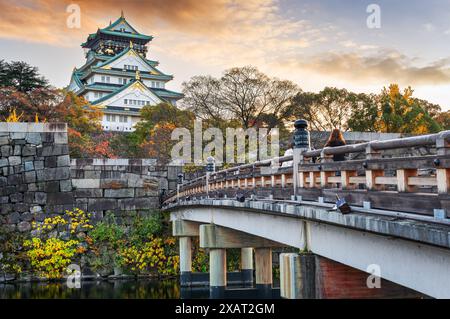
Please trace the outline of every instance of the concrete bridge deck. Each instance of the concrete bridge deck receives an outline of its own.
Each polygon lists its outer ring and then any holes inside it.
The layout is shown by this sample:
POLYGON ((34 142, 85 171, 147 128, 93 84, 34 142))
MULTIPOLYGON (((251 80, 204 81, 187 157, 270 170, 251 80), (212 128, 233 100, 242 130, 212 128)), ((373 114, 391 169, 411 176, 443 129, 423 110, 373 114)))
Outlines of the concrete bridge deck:
MULTIPOLYGON (((275 247, 290 247, 326 258, 436 298, 450 298, 450 156, 450 130, 439 134, 360 144, 321 150, 294 149, 294 155, 245 165, 213 173, 181 185, 178 192, 168 197, 163 208, 170 213, 174 223, 184 222, 197 231, 193 234, 177 234, 181 237, 199 236, 202 247, 210 249, 211 267, 211 288, 227 284, 222 269, 227 248, 255 248, 256 284, 267 286, 273 281, 265 265, 272 261, 268 251, 275 247), (386 150, 430 146, 433 151, 429 156, 388 158, 382 153, 386 150), (332 154, 359 153, 366 154, 366 159, 332 162, 332 154), (352 212, 344 215, 339 209, 333 209, 336 195, 346 200, 352 212)), ((289 298, 312 297, 306 291, 315 285, 310 282, 312 264, 299 254, 280 257, 281 277, 281 296, 289 298)))

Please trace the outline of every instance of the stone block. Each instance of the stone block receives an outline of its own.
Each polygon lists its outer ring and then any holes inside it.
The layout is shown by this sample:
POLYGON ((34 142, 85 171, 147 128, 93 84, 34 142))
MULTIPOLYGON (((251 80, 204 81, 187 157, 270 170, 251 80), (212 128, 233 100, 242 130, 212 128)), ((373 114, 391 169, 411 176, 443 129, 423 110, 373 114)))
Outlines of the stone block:
POLYGON ((74 191, 74 194, 76 198, 101 198, 103 197, 103 193, 102 189, 97 189, 78 189, 74 191))
POLYGON ((13 154, 14 156, 18 156, 22 155, 22 147, 21 145, 17 145, 15 146, 14 146, 13 150, 13 154))
POLYGON ((8 176, 8 185, 17 185, 23 183, 23 178, 21 174, 13 174, 8 176))
POLYGON ((66 205, 75 203, 73 193, 67 192, 63 193, 59 192, 57 193, 48 193, 47 196, 47 203, 51 205, 66 205))
POLYGON ((6 218, 6 222, 9 224, 15 224, 19 222, 20 220, 20 214, 18 212, 15 212, 8 214, 6 218))
POLYGON ((11 204, 4 204, 0 205, 0 213, 3 215, 9 214, 8 213, 13 211, 13 205, 11 204))
POLYGON ((94 171, 88 170, 90 171, 84 171, 84 178, 87 179, 100 179, 101 177, 101 171, 94 171))
POLYGON ((119 199, 118 202, 118 208, 121 210, 135 210, 154 209, 159 207, 159 200, 156 198, 132 198, 128 199, 119 199))
POLYGON ((29 161, 24 163, 24 168, 25 172, 33 171, 34 169, 34 165, 32 161, 29 161))
POLYGON ((20 222, 17 226, 18 230, 21 232, 26 232, 31 230, 31 225, 30 223, 26 221, 24 221, 20 222))
POLYGON ((45 183, 45 189, 44 187, 45 192, 50 193, 55 193, 59 192, 60 189, 59 188, 60 184, 59 181, 50 181, 45 183))
POLYGON ((114 179, 104 179, 100 180, 100 188, 112 189, 116 189, 127 188, 128 186, 128 184, 126 180, 114 179))
POLYGON ((68 192, 72 191, 72 183, 70 179, 68 180, 64 180, 60 181, 60 191, 63 192, 68 192))
POLYGON ((8 197, 10 198, 10 202, 15 203, 23 201, 23 194, 19 193, 14 193, 16 194, 12 194, 8 197))
POLYGON ((22 221, 26 221, 29 222, 33 220, 33 214, 30 212, 25 212, 21 214, 21 219, 22 221))
POLYGON ((0 168, 3 167, 9 166, 8 165, 8 160, 5 158, 1 158, 0 161, 0 168))
POLYGON ((57 157, 55 156, 47 156, 49 157, 45 157, 45 161, 44 164, 46 168, 53 168, 57 167, 57 157))
POLYGON ((4 145, 0 147, 0 152, 2 157, 7 157, 11 155, 12 155, 13 151, 12 147, 9 145, 4 145))
POLYGON ((7 177, 0 177, 0 187, 5 187, 8 183, 7 177))
POLYGON ((104 192, 104 197, 107 198, 127 198, 134 197, 134 189, 132 188, 125 188, 123 189, 105 189, 104 192))
POLYGON ((40 170, 36 171, 37 175, 37 180, 40 181, 48 181, 61 180, 65 180, 70 178, 70 171, 68 167, 60 167, 56 168, 47 168, 43 170, 40 170))
POLYGON ((37 182, 36 181, 36 172, 34 171, 28 171, 30 172, 25 172, 24 179, 25 177, 25 183, 29 183, 29 184, 37 182))
POLYGON ((117 209, 117 204, 118 204, 116 199, 112 199, 101 198, 97 199, 89 199, 88 206, 88 208, 89 212, 93 212, 113 210, 117 209))
POLYGON ((35 200, 35 196, 34 191, 29 190, 29 192, 25 192, 24 195, 24 203, 29 204, 33 204, 35 200))
POLYGON ((25 139, 26 137, 26 133, 24 132, 11 132, 10 134, 10 138, 14 140, 16 140, 25 139))
POLYGON ((53 145, 47 146, 41 147, 43 148, 38 149, 38 155, 41 156, 47 157, 48 156, 57 156, 70 154, 69 153, 68 145, 62 144, 55 144, 53 145))
POLYGON ((128 182, 128 187, 142 187, 144 186, 144 182, 142 177, 139 175, 129 173, 131 174, 127 174, 124 176, 125 178, 128 182))
POLYGON ((0 204, 7 204, 9 201, 9 197, 7 196, 1 196, 0 199, 0 204))
POLYGON ((100 179, 72 179, 72 184, 76 189, 85 188, 99 188, 100 186, 100 179))
POLYGON ((54 133, 48 132, 44 132, 46 133, 42 133, 41 136, 42 142, 50 143, 54 143, 54 133))
POLYGON ((28 211, 30 206, 25 203, 21 202, 22 203, 16 203, 14 206, 14 210, 20 213, 23 213, 28 211))
POLYGON ((9 136, 0 136, 0 145, 5 145, 9 144, 9 136))
POLYGON ((19 156, 10 156, 9 158, 8 156, 9 166, 11 166, 20 165, 21 163, 21 157, 19 156))
POLYGON ((57 166, 60 167, 70 166, 70 156, 68 155, 57 156, 57 166))
POLYGON ((54 135, 54 143, 57 144, 67 144, 68 142, 68 134, 64 132, 56 132, 54 135))
POLYGON ((35 195, 35 202, 36 204, 40 204, 42 205, 46 204, 47 200, 47 194, 44 192, 36 192, 35 195))
POLYGON ((34 164, 35 170, 40 170, 44 169, 44 161, 34 161, 34 164))
POLYGON ((159 191, 158 189, 142 188, 136 188, 135 193, 135 197, 154 197, 159 195, 159 191))
POLYGON ((22 155, 25 156, 31 156, 36 155, 36 146, 31 145, 27 145, 23 147, 22 151, 22 155))
POLYGON ((39 133, 27 133, 25 139, 27 143, 37 145, 41 144, 42 142, 41 134, 39 133))

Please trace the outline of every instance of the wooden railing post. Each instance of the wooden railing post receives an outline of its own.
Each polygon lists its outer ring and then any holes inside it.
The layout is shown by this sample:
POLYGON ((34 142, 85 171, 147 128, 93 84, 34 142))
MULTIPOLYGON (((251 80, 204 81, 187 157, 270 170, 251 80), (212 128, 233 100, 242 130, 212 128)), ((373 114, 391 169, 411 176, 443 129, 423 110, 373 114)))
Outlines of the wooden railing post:
MULTIPOLYGON (((384 175, 384 171, 382 170, 371 170, 366 168, 365 174, 366 176, 366 186, 368 190, 372 190, 381 189, 384 187, 378 187, 376 184, 376 178, 384 175)), ((368 160, 381 158, 381 153, 374 150, 373 149, 369 143, 366 148, 366 159, 369 159, 368 160)))
POLYGON ((413 186, 409 186, 408 181, 409 181, 409 177, 412 177, 417 176, 417 170, 413 169, 414 170, 405 170, 401 169, 396 171, 397 181, 397 188, 398 192, 409 192, 413 191, 414 187, 413 186))
POLYGON ((341 171, 341 185, 342 189, 350 189, 355 187, 350 183, 350 177, 358 176, 356 171, 341 171))
MULTIPOLYGON (((439 194, 445 194, 449 193, 450 187, 450 169, 446 168, 437 167, 436 172, 437 185, 439 194)), ((440 136, 436 139, 437 156, 445 156, 450 155, 450 143, 444 138, 440 136)))

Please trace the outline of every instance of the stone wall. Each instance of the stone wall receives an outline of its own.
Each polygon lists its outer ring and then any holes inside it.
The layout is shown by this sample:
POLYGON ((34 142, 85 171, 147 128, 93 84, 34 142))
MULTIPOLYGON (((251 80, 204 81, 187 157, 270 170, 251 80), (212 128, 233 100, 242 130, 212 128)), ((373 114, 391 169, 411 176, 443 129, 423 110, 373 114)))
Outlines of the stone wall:
POLYGON ((33 220, 42 221, 45 217, 44 211, 48 213, 63 212, 67 208, 71 208, 74 201, 70 176, 70 162, 68 145, 67 124, 6 123, 0 123, 0 215, 1 221, 10 231, 18 230, 22 232, 29 231, 33 220))
POLYGON ((158 166, 155 159, 73 159, 71 163, 71 176, 74 189, 75 204, 78 208, 95 213, 96 219, 101 219, 107 211, 115 212, 116 220, 120 221, 137 213, 145 213, 153 209, 159 208, 161 195, 176 188, 177 174, 181 171, 181 167, 174 167, 158 166))
POLYGON ((165 193, 176 190, 177 176, 182 167, 157 166, 156 160, 148 159, 70 159, 68 143, 67 125, 58 123, 0 123, 0 225, 4 225, 8 230, 25 232, 30 230, 32 221, 41 222, 47 217, 57 214, 63 214, 68 210, 78 207, 93 214, 96 220, 101 220, 107 211, 113 211, 119 222, 136 214, 147 212, 160 207, 160 197, 165 193))

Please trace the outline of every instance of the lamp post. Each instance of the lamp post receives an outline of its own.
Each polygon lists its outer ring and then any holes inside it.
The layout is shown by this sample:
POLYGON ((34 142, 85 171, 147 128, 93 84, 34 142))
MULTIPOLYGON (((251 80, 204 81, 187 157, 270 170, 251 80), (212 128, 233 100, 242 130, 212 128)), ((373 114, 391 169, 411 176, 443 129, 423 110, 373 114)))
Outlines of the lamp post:
POLYGON ((178 203, 179 199, 180 188, 183 183, 184 178, 184 174, 183 173, 179 173, 177 176, 177 201, 178 203))
POLYGON ((211 173, 215 172, 215 159, 211 156, 210 155, 207 159, 206 170, 206 187, 207 197, 209 197, 209 181, 211 173))
POLYGON ((308 127, 308 123, 305 119, 302 119, 295 121, 294 126, 295 128, 293 136, 293 176, 294 196, 294 200, 298 200, 298 196, 299 178, 298 167, 300 163, 303 159, 303 152, 311 150, 310 133, 307 129, 308 127))

